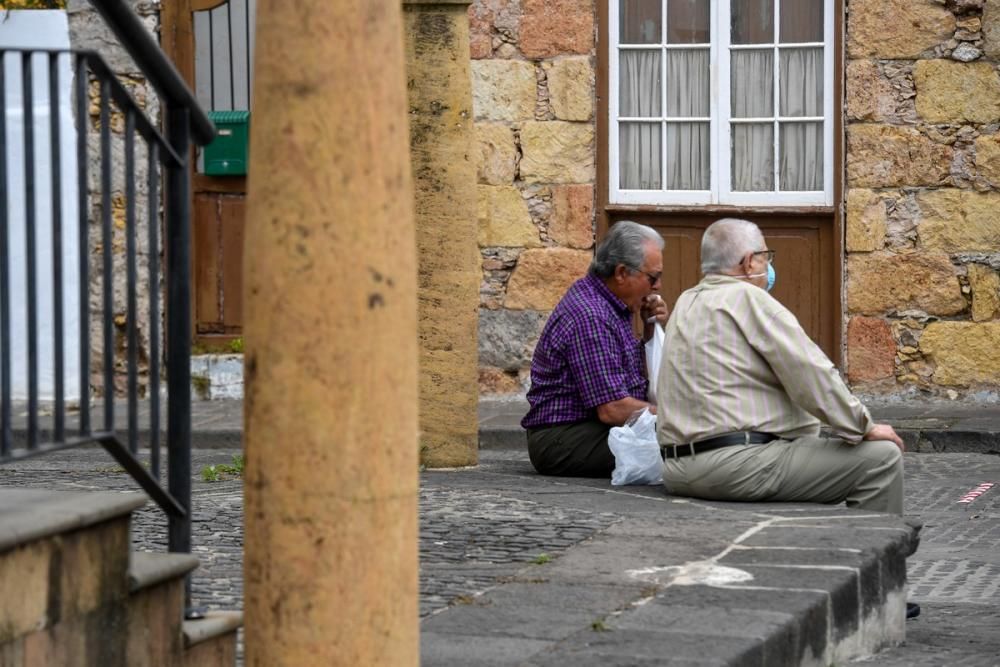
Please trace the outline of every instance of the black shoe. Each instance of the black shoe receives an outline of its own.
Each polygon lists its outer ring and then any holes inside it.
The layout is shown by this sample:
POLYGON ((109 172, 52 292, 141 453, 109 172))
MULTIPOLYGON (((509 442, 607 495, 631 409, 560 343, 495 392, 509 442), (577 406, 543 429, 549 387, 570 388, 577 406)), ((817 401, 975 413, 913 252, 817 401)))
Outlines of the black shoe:
POLYGON ((906 602, 906 618, 909 619, 915 618, 919 616, 921 612, 921 609, 918 603, 906 602))

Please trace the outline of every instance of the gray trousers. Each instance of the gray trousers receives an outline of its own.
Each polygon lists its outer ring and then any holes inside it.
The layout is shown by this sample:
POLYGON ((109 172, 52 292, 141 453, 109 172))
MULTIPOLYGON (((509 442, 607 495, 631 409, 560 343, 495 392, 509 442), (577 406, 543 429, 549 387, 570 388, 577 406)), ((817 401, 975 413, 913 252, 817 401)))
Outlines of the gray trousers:
POLYGON ((835 503, 846 502, 848 507, 901 515, 903 510, 903 464, 901 450, 891 441, 864 441, 854 446, 838 438, 808 436, 790 440, 777 440, 761 445, 734 445, 675 459, 668 457, 664 463, 664 484, 669 494, 725 501, 773 501, 835 503))

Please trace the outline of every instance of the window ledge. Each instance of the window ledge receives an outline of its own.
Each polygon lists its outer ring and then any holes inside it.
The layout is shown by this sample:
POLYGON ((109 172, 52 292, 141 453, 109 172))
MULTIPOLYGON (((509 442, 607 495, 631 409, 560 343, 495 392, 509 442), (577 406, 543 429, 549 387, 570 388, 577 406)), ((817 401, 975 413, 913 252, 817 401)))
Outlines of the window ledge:
POLYGON ((604 212, 615 214, 620 213, 675 214, 693 214, 723 217, 736 217, 748 215, 800 215, 804 216, 831 215, 837 211, 835 206, 765 206, 703 205, 646 205, 605 203, 604 212))

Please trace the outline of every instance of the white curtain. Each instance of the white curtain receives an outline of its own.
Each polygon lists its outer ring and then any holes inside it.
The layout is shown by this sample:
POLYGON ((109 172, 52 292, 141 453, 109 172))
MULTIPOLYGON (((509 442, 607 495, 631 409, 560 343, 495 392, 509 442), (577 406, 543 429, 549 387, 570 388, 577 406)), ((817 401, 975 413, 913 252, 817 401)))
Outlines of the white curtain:
MULTIPOLYGON (((823 189, 823 136, 821 123, 803 122, 782 123, 780 133, 780 188, 785 191, 815 191, 823 189)), ((813 49, 781 49, 779 63, 781 84, 779 90, 781 116, 823 116, 823 52, 821 48, 813 49)))
MULTIPOLYGON (((731 69, 731 112, 733 118, 768 118, 773 116, 773 50, 736 50, 732 52, 731 69)), ((774 189, 773 176, 774 140, 772 123, 732 123, 732 191, 769 191, 774 189)))
MULTIPOLYGON (((677 118, 704 118, 710 115, 710 86, 709 51, 705 49, 668 50, 666 57, 665 77, 661 77, 661 51, 623 50, 620 57, 620 91, 619 114, 624 117, 657 117, 661 115, 661 85, 666 84, 666 116, 677 118)), ((666 126, 666 188, 674 190, 707 190, 710 186, 710 135, 708 122, 669 122, 666 126)), ((661 189, 663 126, 659 123, 622 122, 620 126, 619 144, 620 162, 620 186, 624 189, 661 189)))
MULTIPOLYGON (((620 52, 619 115, 625 117, 657 117, 661 115, 661 50, 628 50, 620 52)), ((661 152, 660 123, 620 122, 619 142, 620 188, 625 189, 661 189, 661 152)))
POLYGON ((780 49, 779 67, 781 76, 781 85, 779 91, 779 101, 782 116, 823 116, 823 48, 794 48, 792 49, 780 49))
POLYGON ((620 189, 660 189, 661 160, 660 141, 660 123, 621 123, 619 138, 620 170, 620 189))
POLYGON ((780 135, 781 156, 780 161, 780 182, 782 191, 823 191, 823 142, 822 123, 806 122, 789 122, 781 124, 780 135))
MULTIPOLYGON (((666 127, 666 188, 673 190, 708 190, 710 186, 710 155, 709 122, 669 122, 666 127)), ((667 117, 708 117, 710 113, 710 88, 709 51, 704 49, 668 50, 667 57, 666 77, 667 117)))

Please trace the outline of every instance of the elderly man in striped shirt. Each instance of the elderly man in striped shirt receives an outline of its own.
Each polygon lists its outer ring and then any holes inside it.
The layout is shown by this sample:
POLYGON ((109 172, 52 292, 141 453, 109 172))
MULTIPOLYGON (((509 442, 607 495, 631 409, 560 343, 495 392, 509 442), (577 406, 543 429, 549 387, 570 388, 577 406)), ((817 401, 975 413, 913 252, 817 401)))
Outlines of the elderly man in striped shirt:
POLYGON ((633 314, 639 312, 645 325, 644 340, 652 336, 654 321, 666 322, 668 312, 665 302, 653 291, 660 287, 663 239, 654 229, 629 221, 617 222, 597 248, 588 274, 573 284, 550 315, 535 349, 531 367, 531 387, 527 396, 531 408, 521 423, 527 432, 529 456, 534 467, 542 474, 569 476, 609 477, 616 463, 608 445, 609 429, 623 424, 634 412, 651 406, 647 401, 648 386, 643 344, 632 331, 633 314))
POLYGON ((903 442, 889 425, 874 423, 867 409, 848 389, 833 364, 804 331, 793 314, 767 293, 775 282, 773 255, 757 226, 745 220, 722 219, 708 227, 701 243, 702 282, 680 295, 666 329, 663 357, 656 386, 659 412, 657 423, 658 439, 664 454, 664 485, 671 494, 721 500, 841 503, 860 509, 903 514, 903 442), (833 436, 820 436, 820 425, 828 426, 833 436))

